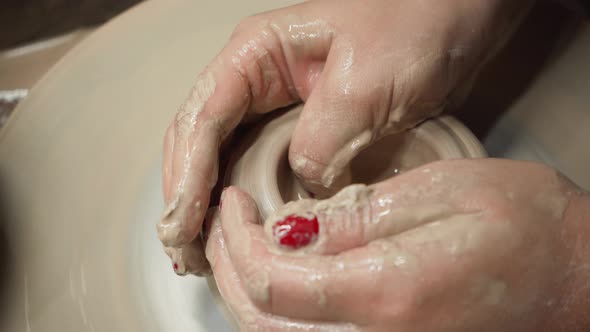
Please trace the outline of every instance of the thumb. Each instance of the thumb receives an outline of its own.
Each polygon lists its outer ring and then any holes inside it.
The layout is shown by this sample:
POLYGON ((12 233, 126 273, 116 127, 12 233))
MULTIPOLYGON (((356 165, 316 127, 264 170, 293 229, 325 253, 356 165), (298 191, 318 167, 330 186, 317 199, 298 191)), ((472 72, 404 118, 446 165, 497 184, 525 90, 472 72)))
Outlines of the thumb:
POLYGON ((265 223, 265 233, 280 250, 303 254, 312 253, 329 255, 363 246, 376 239, 394 236, 401 233, 433 222, 468 213, 461 205, 450 201, 450 186, 432 184, 430 174, 425 174, 418 169, 371 186, 361 185, 352 185, 345 188, 334 196, 326 200, 315 200, 309 199, 292 202, 285 205, 268 218, 265 223))
POLYGON ((387 121, 391 90, 391 83, 376 78, 386 76, 378 74, 375 68, 367 65, 356 66, 352 48, 346 43, 335 40, 333 44, 320 77, 306 102, 293 134, 289 152, 289 161, 294 172, 299 177, 306 188, 320 197, 328 197, 350 182, 350 178, 348 164, 358 153, 376 140, 387 121))

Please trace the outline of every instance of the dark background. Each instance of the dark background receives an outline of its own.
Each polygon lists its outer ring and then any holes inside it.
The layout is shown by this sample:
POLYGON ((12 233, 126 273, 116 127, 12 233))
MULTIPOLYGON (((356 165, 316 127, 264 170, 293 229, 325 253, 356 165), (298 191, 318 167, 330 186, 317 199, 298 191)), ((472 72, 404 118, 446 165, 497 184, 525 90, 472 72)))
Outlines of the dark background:
POLYGON ((36 40, 61 34, 82 27, 94 26, 100 24, 142 0, 1 0, 0 5, 0 49, 5 49, 36 40))

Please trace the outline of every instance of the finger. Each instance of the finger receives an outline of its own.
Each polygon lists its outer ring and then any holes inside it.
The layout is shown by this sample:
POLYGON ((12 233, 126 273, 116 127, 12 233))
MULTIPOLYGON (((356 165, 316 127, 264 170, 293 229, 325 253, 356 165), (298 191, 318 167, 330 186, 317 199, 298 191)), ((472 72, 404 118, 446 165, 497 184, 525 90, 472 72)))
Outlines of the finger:
POLYGON ((323 71, 310 97, 307 101, 294 131, 289 152, 290 163, 295 173, 302 179, 305 186, 311 191, 321 196, 328 196, 341 188, 350 181, 347 177, 346 167, 351 159, 375 139, 374 130, 378 125, 377 114, 386 106, 383 102, 387 100, 385 90, 377 87, 384 85, 369 79, 372 75, 368 68, 363 68, 364 72, 360 73, 354 57, 356 56, 349 42, 335 41, 323 71))
MULTIPOLYGON (((304 28, 314 30, 315 35, 322 37, 312 41, 292 39, 290 27, 302 27, 290 16, 283 19, 280 14, 266 15, 245 21, 225 48, 200 75, 188 98, 178 112, 166 136, 164 167, 164 188, 167 208, 158 227, 159 237, 165 246, 179 247, 195 238, 200 229, 209 200, 210 191, 216 182, 217 176, 219 146, 223 140, 237 125, 247 111, 265 112, 294 103, 309 90, 313 83, 313 73, 321 68, 318 64, 329 47, 331 33, 322 25, 304 28), (271 16, 276 19, 269 21, 271 16)), ((301 17, 301 21, 307 21, 306 17, 301 17)))
MULTIPOLYGON (((245 194, 233 189, 225 191, 224 206, 232 207, 222 209, 222 227, 230 259, 249 298, 260 310, 277 315, 307 320, 344 321, 367 327, 377 319, 387 318, 392 321, 391 329, 407 330, 410 322, 418 318, 419 306, 429 302, 421 290, 441 282, 438 276, 449 266, 445 263, 452 259, 457 269, 450 272, 458 274, 447 280, 459 280, 460 273, 468 271, 466 267, 477 249, 476 242, 489 235, 497 236, 496 226, 502 230, 504 226, 479 220, 473 215, 453 216, 427 226, 419 227, 392 237, 373 241, 369 245, 332 256, 309 254, 302 256, 295 256, 273 251, 265 239, 261 225, 256 224, 257 218, 253 204, 245 194)), ((447 285, 440 285, 441 290, 447 285)))
MULTIPOLYGON (((258 217, 254 202, 244 193, 234 188, 230 188, 224 192, 224 207, 221 212, 221 224, 229 257, 250 300, 262 311, 281 316, 309 320, 352 321, 368 313, 361 310, 352 310, 349 306, 350 296, 359 295, 357 289, 367 289, 377 281, 374 275, 367 276, 367 272, 372 263, 360 260, 352 264, 344 264, 340 269, 334 264, 337 260, 331 260, 326 256, 317 256, 311 255, 304 257, 283 256, 270 252, 261 225, 257 224, 258 217), (344 286, 342 279, 337 281, 331 273, 338 271, 352 284, 344 286), (324 282, 329 278, 343 288, 337 290, 324 282)), ((343 262, 352 263, 352 259, 348 258, 343 262)), ((363 306, 364 295, 358 304, 363 306)), ((364 296, 371 296, 371 292, 364 296)))
MULTIPOLYGON (((500 170, 507 173, 505 162, 494 160, 447 160, 426 165, 370 186, 356 185, 347 187, 328 200, 302 200, 288 203, 280 208, 264 222, 266 237, 271 240, 274 249, 293 255, 317 254, 330 255, 366 245, 376 239, 394 236, 415 228, 441 220, 485 211, 489 214, 496 213, 499 219, 505 218, 506 211, 499 207, 508 205, 504 201, 508 196, 504 193, 498 194, 497 184, 486 186, 481 183, 495 182, 494 178, 500 170), (305 227, 314 222, 314 228, 305 227)), ((535 168, 527 164, 527 172, 531 173, 535 168)), ((505 182, 513 186, 516 180, 505 182)), ((505 188, 505 192, 510 192, 514 195, 513 190, 505 188)), ((531 188, 529 183, 522 188, 531 188)))
POLYGON ((192 242, 179 248, 171 247, 164 247, 164 251, 171 259, 174 272, 179 275, 184 276, 182 275, 192 274, 198 276, 206 276, 211 274, 210 267, 205 257, 203 244, 200 238, 195 238, 192 242))
POLYGON ((288 203, 280 208, 264 222, 267 239, 271 239, 275 248, 297 255, 313 253, 325 255, 336 254, 346 250, 363 246, 376 239, 393 236, 414 228, 443 219, 477 211, 452 198, 453 186, 440 182, 445 175, 438 171, 431 172, 427 166, 398 176, 372 186, 360 185, 348 186, 332 197, 326 200, 302 200, 288 203), (306 223, 317 225, 315 229, 305 228, 306 223))
POLYGON ((171 170, 172 163, 168 162, 172 160, 172 154, 174 147, 174 125, 172 122, 167 128, 164 139, 163 154, 162 177, 163 193, 165 202, 171 202, 173 193, 172 172, 172 168, 171 170))
POLYGON ((215 281, 220 293, 233 317, 236 319, 240 328, 245 331, 356 331, 357 329, 351 324, 337 324, 322 322, 317 322, 289 319, 262 312, 257 307, 253 305, 243 287, 238 274, 233 266, 227 251, 226 245, 221 228, 221 223, 218 213, 212 220, 212 224, 206 249, 207 257, 211 263, 212 269, 215 277, 215 281))
POLYGON ((424 120, 441 112, 447 102, 451 82, 458 80, 453 70, 447 69, 448 56, 437 52, 424 56, 404 56, 399 59, 411 58, 414 62, 399 61, 398 56, 379 54, 379 50, 371 49, 362 44, 336 39, 333 44, 323 72, 305 106, 294 132, 289 153, 289 161, 296 174, 301 178, 308 189, 325 197, 331 195, 346 184, 349 162, 362 150, 386 135, 408 129, 424 120))
MULTIPOLYGON (((205 254, 205 248, 204 244, 207 238, 199 236, 189 243, 179 248, 171 247, 164 247, 164 251, 170 258, 172 262, 172 266, 175 273, 182 276, 183 275, 192 274, 198 276, 207 276, 211 274, 211 271, 209 263, 206 259, 205 254)), ((212 219, 213 215, 218 209, 216 207, 208 209, 206 220, 212 219)), ((208 234, 207 230, 204 230, 204 234, 208 234)))

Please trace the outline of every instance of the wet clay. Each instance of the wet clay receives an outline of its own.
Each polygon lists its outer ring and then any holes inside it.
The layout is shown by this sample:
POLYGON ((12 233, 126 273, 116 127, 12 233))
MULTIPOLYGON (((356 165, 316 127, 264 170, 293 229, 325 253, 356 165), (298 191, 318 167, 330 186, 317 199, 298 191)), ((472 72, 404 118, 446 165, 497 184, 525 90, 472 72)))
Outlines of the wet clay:
MULTIPOLYGON (((251 195, 257 203, 263 220, 287 202, 314 197, 303 186, 292 171, 288 161, 288 150, 291 136, 297 121, 302 106, 298 106, 254 128, 233 152, 233 157, 225 173, 224 186, 237 186, 251 195)), ((442 159, 486 157, 485 151, 473 134, 459 122, 450 116, 442 116, 425 122, 413 129, 405 132, 386 136, 361 152, 353 159, 346 172, 345 178, 348 184, 373 184, 422 165, 442 159)))
MULTIPOLYGON (((264 122, 248 133, 236 148, 231 151, 232 155, 224 176, 224 186, 236 186, 250 194, 257 204, 262 220, 273 219, 264 227, 267 233, 271 232, 272 220, 278 220, 292 213, 308 210, 329 214, 333 208, 334 200, 317 203, 300 182, 291 169, 288 159, 288 152, 291 136, 303 106, 298 106, 264 122), (276 214, 277 210, 287 202, 293 202, 276 214)), ((359 153, 351 162, 344 177, 348 182, 363 185, 349 186, 334 198, 343 205, 352 206, 362 204, 367 205, 368 189, 365 185, 373 184, 411 169, 441 159, 486 157, 486 152, 472 133, 454 118, 447 116, 442 116, 425 122, 410 131, 384 137, 359 153)), ((297 250, 296 255, 322 246, 322 237, 315 244, 307 249, 297 250)), ((408 258, 400 256, 395 262, 408 265, 408 258)), ((217 297, 218 304, 226 311, 228 310, 222 298, 217 297)), ((322 302, 322 291, 310 285, 320 295, 318 301, 322 302)), ((209 281, 209 286, 216 292, 216 284, 209 281)), ((426 219, 421 217, 420 213, 416 213, 417 219, 426 219)), ((429 210, 427 214, 440 212, 429 210)))

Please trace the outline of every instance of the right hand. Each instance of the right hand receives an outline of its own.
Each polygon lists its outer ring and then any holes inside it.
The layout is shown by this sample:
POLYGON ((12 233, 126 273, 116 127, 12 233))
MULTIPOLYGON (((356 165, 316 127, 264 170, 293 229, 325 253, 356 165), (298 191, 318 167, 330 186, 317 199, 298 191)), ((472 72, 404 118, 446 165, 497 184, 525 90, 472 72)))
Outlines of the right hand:
POLYGON ((526 11, 530 0, 454 0, 450 1, 378 0, 365 1, 347 0, 316 0, 250 17, 238 25, 225 48, 199 76, 194 88, 168 128, 165 138, 163 170, 164 197, 167 209, 158 227, 159 237, 179 274, 205 272, 208 266, 203 254, 203 244, 198 235, 209 204, 211 188, 217 183, 219 147, 247 113, 264 113, 305 100, 305 106, 294 132, 289 151, 290 164, 307 188, 313 191, 335 192, 341 184, 337 182, 345 167, 358 152, 384 135, 409 128, 426 118, 436 115, 454 98, 464 95, 482 64, 500 47, 526 11))
POLYGON ((245 193, 232 186, 222 194, 223 206, 217 218, 213 218, 206 251, 221 295, 243 331, 357 331, 452 332, 545 331, 558 332, 589 331, 588 306, 590 299, 590 197, 554 170, 541 164, 506 160, 479 159, 475 160, 447 160, 429 164, 371 186, 351 185, 327 200, 307 199, 289 203, 280 208, 261 225, 256 203, 245 193))

